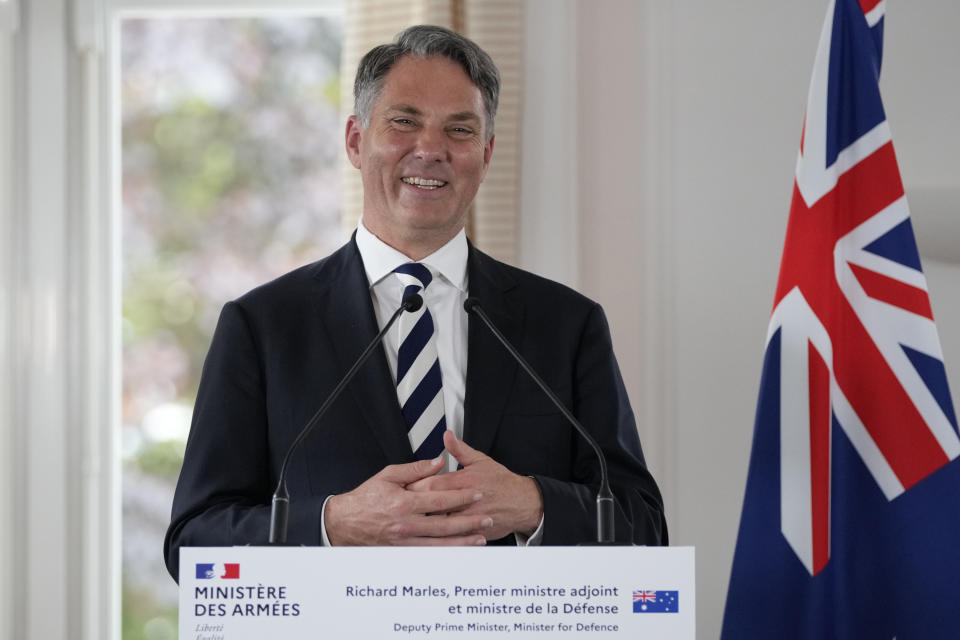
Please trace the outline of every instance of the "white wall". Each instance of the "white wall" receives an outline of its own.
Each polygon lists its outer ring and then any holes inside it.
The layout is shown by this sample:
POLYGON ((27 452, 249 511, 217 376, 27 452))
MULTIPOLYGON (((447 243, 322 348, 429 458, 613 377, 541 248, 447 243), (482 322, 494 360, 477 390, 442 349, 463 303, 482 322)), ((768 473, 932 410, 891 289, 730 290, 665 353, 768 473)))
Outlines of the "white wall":
MULTIPOLYGON (((674 3, 608 0, 578 4, 571 42, 578 50, 577 66, 568 70, 581 94, 575 105, 553 102, 527 105, 529 113, 575 113, 576 128, 554 128, 554 135, 576 138, 576 173, 555 175, 554 184, 577 181, 580 249, 575 282, 607 308, 619 357, 638 418, 645 451, 665 493, 672 543, 697 546, 698 638, 718 637, 745 482, 766 327, 772 305, 793 182, 793 174, 813 60, 827 3, 697 2, 674 3)), ((941 334, 956 403, 960 400, 960 185, 960 123, 960 84, 956 83, 960 44, 953 31, 960 18, 960 7, 949 0, 888 3, 883 90, 941 334)), ((528 45, 528 65, 556 50, 555 42, 528 45)), ((566 236, 561 216, 558 230, 543 233, 544 247, 566 236)), ((545 7, 543 0, 529 0, 532 14, 545 7)), ((543 162, 560 172, 563 168, 548 156, 543 162)), ((541 267, 532 252, 526 266, 541 267)))

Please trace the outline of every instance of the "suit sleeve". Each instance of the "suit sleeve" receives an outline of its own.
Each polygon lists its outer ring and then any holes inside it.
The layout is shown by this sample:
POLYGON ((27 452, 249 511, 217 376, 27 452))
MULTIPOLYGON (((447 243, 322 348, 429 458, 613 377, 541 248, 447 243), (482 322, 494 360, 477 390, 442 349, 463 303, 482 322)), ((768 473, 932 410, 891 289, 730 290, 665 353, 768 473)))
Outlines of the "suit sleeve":
MULTIPOLYGON (((594 437, 606 456, 611 488, 615 497, 615 534, 618 542, 646 545, 667 545, 668 538, 661 494, 645 463, 633 414, 613 351, 611 337, 604 313, 599 305, 594 305, 589 314, 578 344, 573 372, 573 412, 594 437)), ((562 480, 542 475, 534 475, 543 496, 544 522, 542 545, 572 545, 596 539, 596 493, 600 483, 599 466, 592 448, 577 434, 570 480, 562 480)))
MULTIPOLYGON (((268 539, 271 500, 283 451, 272 445, 266 407, 266 386, 262 354, 243 308, 232 301, 222 311, 203 369, 182 468, 173 501, 171 521, 163 544, 168 571, 177 580, 179 571, 179 549, 184 546, 224 546, 265 544, 268 539)), ((296 544, 320 545, 320 515, 323 499, 319 498, 291 509, 288 542, 296 544)))

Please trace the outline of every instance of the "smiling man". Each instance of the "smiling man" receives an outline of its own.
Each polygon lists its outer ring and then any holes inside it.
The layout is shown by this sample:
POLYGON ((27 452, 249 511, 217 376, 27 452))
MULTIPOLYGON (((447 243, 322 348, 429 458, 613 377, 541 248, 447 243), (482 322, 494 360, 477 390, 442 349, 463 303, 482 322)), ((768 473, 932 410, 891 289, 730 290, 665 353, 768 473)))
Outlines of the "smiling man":
POLYGON ((420 292, 425 305, 416 313, 404 314, 292 461, 287 479, 291 496, 289 542, 314 545, 386 545, 576 544, 594 539, 594 498, 599 482, 599 466, 592 451, 483 325, 468 320, 462 306, 468 295, 476 299, 598 441, 607 456, 614 495, 617 540, 642 544, 667 544, 661 495, 646 466, 602 310, 598 305, 566 287, 496 261, 470 245, 464 233, 467 213, 492 159, 500 76, 488 55, 472 41, 441 27, 417 26, 402 32, 394 43, 373 48, 360 62, 355 83, 355 113, 346 122, 345 143, 349 160, 361 173, 364 192, 362 219, 352 240, 336 253, 260 287, 225 305, 205 365, 165 546, 168 569, 176 578, 179 547, 265 543, 271 500, 282 458, 300 429, 409 292, 420 292))
POLYGON ((373 234, 413 260, 420 260, 442 247, 464 227, 469 207, 484 177, 492 155, 494 138, 486 123, 482 94, 459 64, 443 56, 405 56, 396 62, 382 82, 370 112, 351 116, 347 122, 346 147, 350 161, 361 171, 364 190, 363 224, 373 234))

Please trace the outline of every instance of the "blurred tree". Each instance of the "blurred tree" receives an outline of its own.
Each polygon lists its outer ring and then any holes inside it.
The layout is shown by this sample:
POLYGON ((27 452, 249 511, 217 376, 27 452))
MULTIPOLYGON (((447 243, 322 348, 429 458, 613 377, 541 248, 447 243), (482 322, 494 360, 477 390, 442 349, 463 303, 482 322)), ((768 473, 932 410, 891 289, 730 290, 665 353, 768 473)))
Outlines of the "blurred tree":
POLYGON ((267 17, 236 19, 149 18, 124 20, 121 26, 123 327, 123 509, 123 638, 153 640, 176 637, 176 587, 162 564, 161 546, 203 359, 222 303, 259 284, 328 253, 344 241, 339 223, 339 173, 335 162, 342 143, 339 109, 340 20, 334 18, 267 17))

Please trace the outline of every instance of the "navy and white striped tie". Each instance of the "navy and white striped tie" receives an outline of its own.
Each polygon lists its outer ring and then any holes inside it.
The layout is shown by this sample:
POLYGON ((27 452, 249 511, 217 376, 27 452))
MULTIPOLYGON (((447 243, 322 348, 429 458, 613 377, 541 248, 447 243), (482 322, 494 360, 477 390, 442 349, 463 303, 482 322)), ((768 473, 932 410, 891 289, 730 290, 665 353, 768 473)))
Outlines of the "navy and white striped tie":
MULTIPOLYGON (((425 303, 418 312, 402 314, 398 322, 400 334, 397 365, 397 385, 398 399, 408 430, 408 434, 412 449, 417 459, 433 459, 443 451, 442 435, 446 428, 441 377, 433 319, 425 303)), ((394 270, 404 286, 403 298, 413 293, 419 293, 427 288, 433 277, 429 269, 421 263, 407 263, 394 270)))

